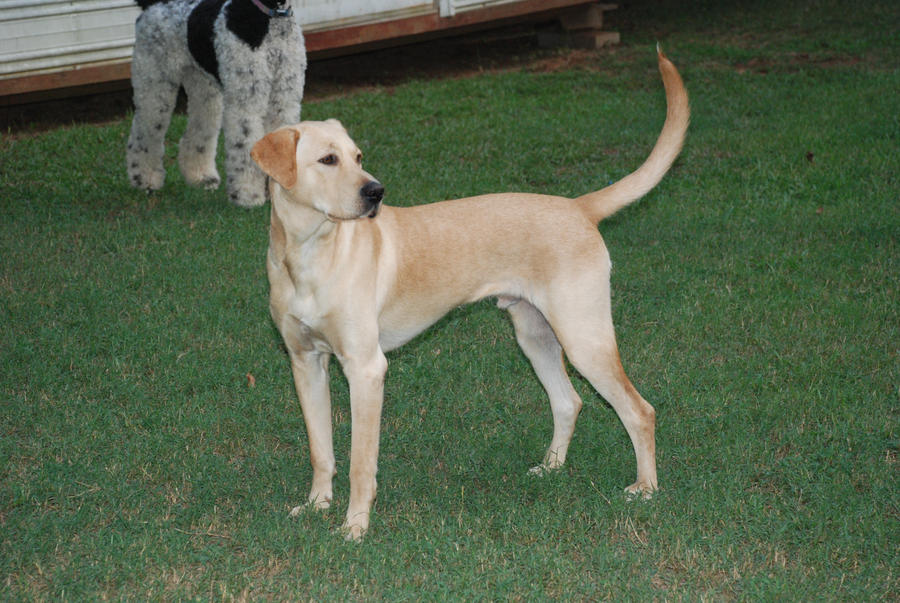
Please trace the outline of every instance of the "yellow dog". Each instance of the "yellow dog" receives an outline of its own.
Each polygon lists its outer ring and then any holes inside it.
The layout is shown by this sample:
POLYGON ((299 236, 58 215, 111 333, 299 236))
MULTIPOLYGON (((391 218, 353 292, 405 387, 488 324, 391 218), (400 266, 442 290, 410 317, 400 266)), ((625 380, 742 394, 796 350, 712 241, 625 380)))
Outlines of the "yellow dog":
POLYGON ((612 185, 574 200, 537 194, 501 193, 405 208, 382 206, 383 186, 361 167, 361 152, 338 121, 306 122, 272 131, 254 146, 251 156, 270 177, 271 221, 267 264, 271 314, 286 344, 309 436, 313 477, 308 503, 318 508, 330 507, 335 470, 327 364, 336 355, 349 382, 352 424, 349 505, 344 526, 348 538, 359 539, 369 526, 369 513, 376 494, 376 475, 384 381, 387 368, 385 352, 402 345, 457 306, 491 296, 510 314, 520 345, 549 396, 554 423, 553 438, 537 473, 562 466, 582 404, 565 371, 562 353, 614 408, 631 438, 637 461, 637 479, 626 491, 648 497, 657 487, 655 456, 655 412, 626 377, 618 353, 611 314, 609 254, 597 229, 598 222, 646 194, 660 181, 680 152, 689 122, 688 98, 681 79, 673 64, 660 52, 658 56, 668 107, 664 127, 651 154, 639 169, 612 185))

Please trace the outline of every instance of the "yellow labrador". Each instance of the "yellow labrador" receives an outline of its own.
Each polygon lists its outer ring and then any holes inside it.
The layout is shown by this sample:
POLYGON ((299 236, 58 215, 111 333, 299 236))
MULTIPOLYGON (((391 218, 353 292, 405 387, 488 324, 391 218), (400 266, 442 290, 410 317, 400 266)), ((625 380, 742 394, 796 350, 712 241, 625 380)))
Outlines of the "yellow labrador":
POLYGON ((610 257, 597 228, 598 222, 646 194, 660 181, 680 152, 689 122, 688 97, 676 68, 660 51, 658 58, 668 106, 664 127, 650 155, 639 169, 612 185, 573 200, 535 194, 501 193, 405 208, 382 206, 383 186, 361 167, 361 152, 338 121, 306 122, 273 131, 254 146, 251 156, 270 177, 271 221, 267 263, 271 313, 289 352, 294 379, 308 431, 313 477, 308 503, 318 508, 330 507, 335 471, 327 365, 332 354, 336 355, 349 382, 352 426, 349 505, 344 526, 348 538, 357 539, 368 529, 370 509, 376 494, 376 475, 384 381, 387 368, 385 352, 402 345, 457 306, 493 295, 511 316, 517 339, 549 397, 554 423, 552 440, 537 473, 562 466, 582 404, 565 371, 562 353, 614 408, 630 436, 637 459, 637 480, 626 491, 648 497, 657 487, 654 408, 639 395, 623 371, 614 335, 610 302, 610 257))

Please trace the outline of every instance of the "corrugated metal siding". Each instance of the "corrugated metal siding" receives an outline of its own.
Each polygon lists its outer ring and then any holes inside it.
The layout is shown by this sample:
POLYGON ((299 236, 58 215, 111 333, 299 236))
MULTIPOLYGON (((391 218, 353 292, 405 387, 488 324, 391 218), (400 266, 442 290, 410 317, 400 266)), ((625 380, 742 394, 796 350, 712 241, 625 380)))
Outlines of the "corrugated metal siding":
MULTIPOLYGON (((130 61, 134 35, 134 22, 140 10, 132 0, 0 0, 0 79, 111 62, 130 61)), ((398 19, 427 14, 435 10, 435 0, 294 0, 294 8, 307 32, 398 19)))
POLYGON ((450 17, 460 12, 490 7, 508 3, 512 3, 519 0, 439 0, 440 10, 441 17, 450 17))
POLYGON ((292 0, 292 4, 301 16, 300 20, 306 32, 312 32, 380 22, 417 16, 435 12, 435 0, 292 0))
MULTIPOLYGON (((127 78, 133 46, 134 24, 140 10, 132 0, 0 0, 0 96, 127 78)), ((440 30, 450 25, 463 25, 478 22, 465 16, 477 13, 499 15, 522 14, 587 3, 592 0, 293 0, 294 8, 314 50, 323 50, 440 30), (343 36, 329 34, 343 31, 343 36), (368 28, 379 23, 382 27, 368 28)))
POLYGON ((131 0, 71 0, 67 2, 40 0, 7 0, 0 3, 0 78, 59 70, 89 64, 130 60, 134 33, 134 22, 140 10, 131 0))

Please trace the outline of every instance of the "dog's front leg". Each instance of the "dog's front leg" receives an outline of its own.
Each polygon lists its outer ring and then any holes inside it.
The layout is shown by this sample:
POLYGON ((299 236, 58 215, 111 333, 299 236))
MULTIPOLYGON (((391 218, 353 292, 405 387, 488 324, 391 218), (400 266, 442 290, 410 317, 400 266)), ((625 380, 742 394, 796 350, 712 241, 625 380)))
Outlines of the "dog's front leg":
POLYGON ((368 528, 370 511, 376 494, 377 459, 379 447, 381 413, 383 402, 384 380, 388 362, 379 348, 375 353, 362 358, 341 359, 350 386, 351 418, 350 499, 344 528, 347 539, 359 540, 368 528))
MULTIPOLYGON (((331 355, 313 351, 291 352, 292 371, 297 392, 301 405, 307 429, 310 448, 310 459, 313 470, 312 485, 307 503, 317 509, 325 509, 329 507, 333 497, 332 480, 336 472, 332 433, 331 404, 327 366, 331 355)), ((291 511, 291 515, 297 515, 304 507, 298 506, 291 511)))

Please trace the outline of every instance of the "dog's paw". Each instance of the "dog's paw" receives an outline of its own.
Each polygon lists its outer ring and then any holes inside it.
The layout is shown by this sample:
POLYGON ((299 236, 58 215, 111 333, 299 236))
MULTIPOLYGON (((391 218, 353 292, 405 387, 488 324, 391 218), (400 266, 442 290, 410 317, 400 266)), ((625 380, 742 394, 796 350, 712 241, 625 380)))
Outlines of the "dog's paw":
POLYGON ((129 179, 133 187, 147 192, 162 189, 165 178, 165 171, 159 170, 153 170, 151 171, 129 171, 129 179))
POLYGON ((369 511, 364 511, 353 513, 348 510, 348 514, 341 528, 345 540, 350 541, 357 542, 361 540, 367 531, 369 526, 369 511))
POLYGON ((245 208, 252 208, 261 206, 265 204, 266 198, 264 194, 242 195, 235 193, 229 193, 229 200, 235 205, 245 208))
POLYGON ((211 173, 190 175, 185 172, 185 179, 188 185, 201 187, 206 190, 216 190, 220 185, 221 181, 218 173, 211 173))
POLYGON ((302 513, 308 510, 311 511, 323 511, 329 509, 331 505, 331 497, 315 496, 311 495, 307 502, 305 504, 296 506, 292 508, 289 514, 290 517, 297 517, 302 513))
POLYGON ((366 530, 367 529, 357 524, 349 525, 345 525, 340 528, 346 542, 360 542, 365 534, 366 530))
POLYGON ((537 477, 542 477, 553 473, 559 469, 562 465, 551 465, 544 463, 536 466, 529 469, 528 474, 529 475, 537 477))
POLYGON ((307 506, 313 509, 318 511, 325 510, 329 509, 331 505, 331 497, 322 495, 311 495, 307 503, 307 506))
POLYGON ((289 514, 289 517, 294 518, 298 517, 304 510, 308 508, 308 505, 300 505, 292 508, 289 514))
POLYGON ((557 470, 564 465, 564 456, 559 455, 556 451, 548 451, 543 461, 540 465, 531 468, 528 473, 535 476, 544 476, 557 470))
POLYGON ((221 181, 219 174, 215 166, 214 161, 206 160, 201 156, 192 156, 184 152, 184 147, 183 145, 178 160, 180 170, 187 184, 191 186, 201 187, 207 190, 212 190, 217 189, 221 181))
POLYGON ((201 182, 202 187, 206 190, 211 191, 215 190, 219 188, 221 182, 219 176, 215 175, 216 176, 204 178, 201 182))
POLYGON ((652 499, 657 489, 649 484, 637 482, 625 488, 625 493, 627 500, 631 501, 638 500, 642 500, 646 501, 652 499))

